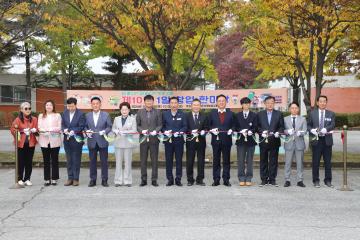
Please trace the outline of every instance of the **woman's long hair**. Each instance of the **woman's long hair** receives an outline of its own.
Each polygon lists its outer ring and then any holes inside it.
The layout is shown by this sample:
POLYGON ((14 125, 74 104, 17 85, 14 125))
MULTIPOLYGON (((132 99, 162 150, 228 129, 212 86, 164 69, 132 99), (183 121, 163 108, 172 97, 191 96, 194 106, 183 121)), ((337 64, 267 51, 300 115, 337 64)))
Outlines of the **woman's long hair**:
MULTIPOLYGON (((19 116, 18 116, 22 123, 24 123, 24 119, 25 117, 22 111, 21 110, 27 106, 31 107, 30 103, 28 102, 24 102, 20 104, 20 107, 19 116)), ((32 117, 30 112, 30 115, 28 117, 30 124, 32 121, 32 117)))

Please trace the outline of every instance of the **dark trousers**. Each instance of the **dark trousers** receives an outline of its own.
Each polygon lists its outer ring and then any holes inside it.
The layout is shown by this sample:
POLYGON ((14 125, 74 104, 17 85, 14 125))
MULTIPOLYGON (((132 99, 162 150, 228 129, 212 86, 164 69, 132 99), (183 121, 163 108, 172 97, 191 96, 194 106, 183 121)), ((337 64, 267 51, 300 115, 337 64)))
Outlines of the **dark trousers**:
POLYGON ((255 150, 255 146, 251 146, 243 144, 239 144, 241 145, 237 145, 237 151, 238 171, 238 178, 240 182, 251 182, 253 175, 253 158, 255 150))
POLYGON ((325 169, 325 176, 324 181, 325 183, 333 181, 332 180, 331 160, 332 156, 332 146, 330 145, 331 146, 326 145, 325 139, 324 137, 320 137, 317 144, 312 146, 312 174, 313 182, 319 182, 319 173, 320 161, 321 157, 323 157, 325 169))
POLYGON ((25 142, 23 148, 18 148, 18 180, 22 180, 25 181, 30 180, 32 171, 33 156, 34 154, 35 147, 29 147, 29 144, 25 142), (25 171, 25 176, 24 174, 25 171))
POLYGON ((224 181, 229 181, 230 177, 230 157, 231 145, 225 145, 221 143, 217 144, 212 144, 213 150, 213 180, 216 181, 220 181, 221 171, 221 156, 222 154, 223 164, 223 170, 222 177, 224 181))
POLYGON ((182 176, 182 159, 183 155, 184 145, 183 141, 174 141, 172 142, 173 143, 165 142, 165 147, 166 167, 166 176, 169 182, 174 180, 173 173, 173 162, 174 156, 175 154, 176 170, 176 181, 180 181, 182 176))
POLYGON ((46 181, 51 179, 52 180, 58 180, 59 178, 59 159, 58 161, 60 147, 51 148, 49 143, 48 148, 41 147, 42 152, 43 156, 44 168, 44 180, 46 181))
POLYGON ((279 147, 271 147, 271 148, 264 146, 260 146, 260 176, 262 181, 266 181, 273 182, 276 180, 278 167, 278 159, 279 147))
POLYGON ((141 171, 141 180, 143 181, 147 181, 147 161, 149 152, 150 152, 150 156, 152 169, 152 178, 151 176, 152 181, 157 181, 158 177, 158 161, 159 143, 155 143, 147 142, 146 141, 140 144, 140 151, 141 171))
POLYGON ((100 148, 97 143, 95 147, 96 148, 89 148, 90 168, 90 179, 94 181, 96 181, 97 177, 97 154, 99 151, 101 166, 101 178, 103 181, 107 181, 108 179, 108 149, 107 147, 103 148, 100 148))
POLYGON ((79 181, 80 168, 81 164, 82 150, 83 145, 82 143, 78 143, 72 136, 69 140, 65 140, 64 143, 64 149, 66 154, 67 162, 67 166, 68 180, 72 180, 79 181))
POLYGON ((195 156, 197 156, 197 174, 196 181, 198 182, 203 180, 204 178, 205 153, 206 145, 205 143, 191 141, 186 143, 186 168, 187 178, 188 182, 194 182, 194 177, 193 170, 194 166, 195 156))

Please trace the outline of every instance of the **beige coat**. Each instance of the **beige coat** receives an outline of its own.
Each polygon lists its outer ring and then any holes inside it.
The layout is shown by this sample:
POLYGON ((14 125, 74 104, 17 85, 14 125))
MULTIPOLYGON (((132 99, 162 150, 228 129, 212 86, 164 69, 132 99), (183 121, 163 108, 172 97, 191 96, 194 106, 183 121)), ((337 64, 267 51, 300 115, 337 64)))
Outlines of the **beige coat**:
MULTIPOLYGON (((131 115, 129 115, 126 120, 124 126, 122 126, 122 123, 121 116, 116 117, 113 124, 112 128, 113 132, 115 129, 124 133, 136 133, 137 131, 137 126, 135 117, 131 115)), ((115 148, 135 148, 136 146, 135 142, 139 142, 137 141, 138 137, 138 134, 130 135, 131 136, 133 136, 133 142, 130 142, 126 136, 127 135, 117 135, 117 136, 113 144, 115 148)))

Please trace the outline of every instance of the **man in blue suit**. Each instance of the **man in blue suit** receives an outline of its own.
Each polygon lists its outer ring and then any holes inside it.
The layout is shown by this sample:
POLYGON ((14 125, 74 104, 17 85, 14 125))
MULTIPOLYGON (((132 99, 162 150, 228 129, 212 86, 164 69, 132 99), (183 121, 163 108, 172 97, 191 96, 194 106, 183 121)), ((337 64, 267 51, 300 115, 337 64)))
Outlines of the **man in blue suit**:
POLYGON ((209 121, 209 126, 212 137, 211 144, 213 148, 213 182, 212 186, 216 186, 220 185, 221 167, 221 154, 223 159, 223 172, 222 176, 224 185, 230 187, 230 155, 232 143, 232 136, 233 128, 235 128, 235 118, 234 114, 230 109, 226 109, 226 96, 221 94, 217 96, 216 100, 217 102, 217 109, 213 109, 208 117, 209 121))
POLYGON ((79 186, 79 180, 80 168, 82 152, 82 147, 84 143, 76 141, 75 137, 82 137, 82 132, 85 127, 85 117, 83 113, 76 107, 77 103, 77 99, 72 97, 67 100, 67 109, 63 112, 62 117, 62 130, 64 133, 64 148, 66 155, 67 161, 67 165, 68 181, 63 185, 68 186, 79 186))
POLYGON ((179 106, 178 97, 170 97, 170 110, 163 113, 163 125, 162 130, 164 134, 171 137, 168 141, 164 142, 165 146, 166 168, 166 175, 168 182, 165 186, 171 186, 174 184, 173 169, 173 157, 175 153, 176 169, 176 173, 175 184, 178 186, 182 186, 181 182, 182 172, 182 160, 184 148, 184 140, 183 135, 187 130, 187 123, 185 114, 182 111, 178 110, 179 106))
POLYGON ((109 133, 112 128, 112 124, 111 119, 108 113, 100 110, 101 106, 101 99, 98 97, 93 97, 91 100, 91 106, 93 111, 86 114, 86 132, 89 137, 87 141, 89 150, 90 166, 90 181, 88 186, 92 187, 96 186, 97 172, 97 153, 99 152, 101 164, 101 170, 102 186, 107 187, 109 186, 107 182, 108 178, 108 148, 109 144, 104 137, 104 135, 109 133))

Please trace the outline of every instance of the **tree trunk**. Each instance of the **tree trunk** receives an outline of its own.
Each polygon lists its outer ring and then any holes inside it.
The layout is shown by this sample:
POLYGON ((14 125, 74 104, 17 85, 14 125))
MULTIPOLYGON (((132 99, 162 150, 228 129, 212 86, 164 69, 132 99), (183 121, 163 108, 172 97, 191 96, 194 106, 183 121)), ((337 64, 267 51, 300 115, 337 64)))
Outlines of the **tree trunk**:
POLYGON ((62 84, 62 91, 64 95, 64 106, 66 106, 67 96, 68 82, 68 78, 65 70, 62 70, 61 74, 62 84))
POLYGON ((27 42, 25 42, 24 46, 25 50, 25 54, 26 72, 26 95, 25 99, 27 102, 31 102, 31 71, 30 58, 30 54, 29 47, 27 42))
POLYGON ((323 79, 323 71, 325 60, 324 54, 321 53, 320 50, 317 53, 316 70, 315 83, 316 81, 316 88, 315 101, 316 103, 316 99, 321 95, 323 79))

